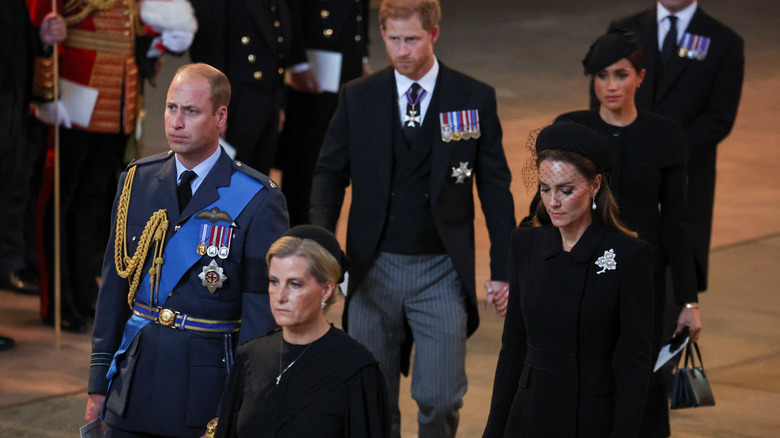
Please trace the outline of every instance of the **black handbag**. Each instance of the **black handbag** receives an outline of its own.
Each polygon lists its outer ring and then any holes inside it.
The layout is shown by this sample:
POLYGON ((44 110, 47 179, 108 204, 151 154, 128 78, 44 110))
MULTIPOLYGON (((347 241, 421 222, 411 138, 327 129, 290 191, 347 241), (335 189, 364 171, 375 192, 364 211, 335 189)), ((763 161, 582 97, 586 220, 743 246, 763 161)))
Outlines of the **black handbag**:
POLYGON ((673 387, 671 397, 671 409, 678 409, 705 406, 714 406, 715 402, 713 394, 703 366, 699 349, 697 343, 686 345, 685 354, 684 367, 679 369, 679 361, 674 373, 673 382, 673 387), (699 365, 695 365, 693 353, 693 349, 695 349, 699 365))

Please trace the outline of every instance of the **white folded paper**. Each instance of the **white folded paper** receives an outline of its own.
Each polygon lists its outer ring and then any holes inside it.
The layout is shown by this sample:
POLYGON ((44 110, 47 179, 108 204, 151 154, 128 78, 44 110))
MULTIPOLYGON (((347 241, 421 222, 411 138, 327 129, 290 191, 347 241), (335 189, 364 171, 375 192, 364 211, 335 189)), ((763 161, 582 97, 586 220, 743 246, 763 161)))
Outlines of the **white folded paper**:
POLYGON ((338 93, 340 84, 342 63, 342 54, 337 52, 311 49, 307 49, 306 53, 309 65, 316 77, 322 91, 327 92, 338 93))
POLYGON ((671 359, 678 353, 687 345, 689 341, 689 337, 686 337, 679 347, 679 348, 673 351, 670 351, 671 344, 667 344, 663 346, 659 353, 653 372, 655 372, 663 366, 667 362, 671 359))
POLYGON ((102 436, 100 429, 100 420, 93 420, 93 421, 82 426, 81 426, 79 430, 81 438, 102 438, 103 434, 102 436))
POLYGON ((62 78, 60 81, 60 100, 65 107, 72 123, 84 127, 88 127, 94 110, 99 91, 95 88, 90 87, 62 78))

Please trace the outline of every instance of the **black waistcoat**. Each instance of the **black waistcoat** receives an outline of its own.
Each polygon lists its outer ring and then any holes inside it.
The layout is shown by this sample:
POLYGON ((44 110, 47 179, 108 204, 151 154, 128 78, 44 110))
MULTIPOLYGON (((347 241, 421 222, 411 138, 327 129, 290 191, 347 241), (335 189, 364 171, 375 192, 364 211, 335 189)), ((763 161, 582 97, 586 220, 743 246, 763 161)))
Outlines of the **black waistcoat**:
POLYGON ((438 136, 437 109, 437 94, 434 92, 421 127, 403 130, 396 102, 395 106, 393 138, 393 172, 390 203, 385 228, 379 247, 380 251, 401 254, 442 254, 446 252, 435 226, 431 210, 430 185, 431 160, 433 141, 438 136))

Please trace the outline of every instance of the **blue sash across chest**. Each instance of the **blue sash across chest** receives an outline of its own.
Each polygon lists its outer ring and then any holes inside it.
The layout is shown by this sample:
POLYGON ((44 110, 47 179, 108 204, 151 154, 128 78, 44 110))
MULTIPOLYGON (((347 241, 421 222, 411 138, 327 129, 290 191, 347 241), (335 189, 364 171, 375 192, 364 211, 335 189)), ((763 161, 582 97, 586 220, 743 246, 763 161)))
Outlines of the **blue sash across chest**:
MULTIPOLYGON (((151 307, 162 306, 180 280, 194 264, 203 257, 192 250, 193 242, 198 241, 200 221, 188 220, 174 235, 167 243, 163 255, 164 262, 161 268, 159 293, 155 303, 148 303, 150 295, 150 284, 148 272, 141 282, 136 298, 137 303, 151 307)), ((262 183, 240 172, 236 172, 232 175, 230 185, 218 189, 219 199, 203 210, 209 210, 215 207, 227 213, 232 218, 237 218, 255 195, 264 187, 262 183)), ((153 320, 133 313, 126 324, 121 343, 113 358, 106 377, 110 380, 116 374, 118 359, 125 353, 140 330, 153 320)))

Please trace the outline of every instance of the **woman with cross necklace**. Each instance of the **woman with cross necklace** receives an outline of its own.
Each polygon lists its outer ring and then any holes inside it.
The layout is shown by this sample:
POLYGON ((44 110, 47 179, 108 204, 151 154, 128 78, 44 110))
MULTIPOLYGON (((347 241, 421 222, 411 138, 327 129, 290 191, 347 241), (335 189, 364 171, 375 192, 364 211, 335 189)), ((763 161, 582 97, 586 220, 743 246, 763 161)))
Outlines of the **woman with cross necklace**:
POLYGON ((216 429, 216 437, 390 437, 390 419, 384 378, 373 355, 360 344, 327 321, 324 311, 335 299, 349 262, 335 237, 325 229, 308 224, 292 228, 271 246, 266 258, 269 268, 269 302, 276 322, 281 328, 241 345, 223 395, 219 421, 210 423, 209 431, 216 429))

